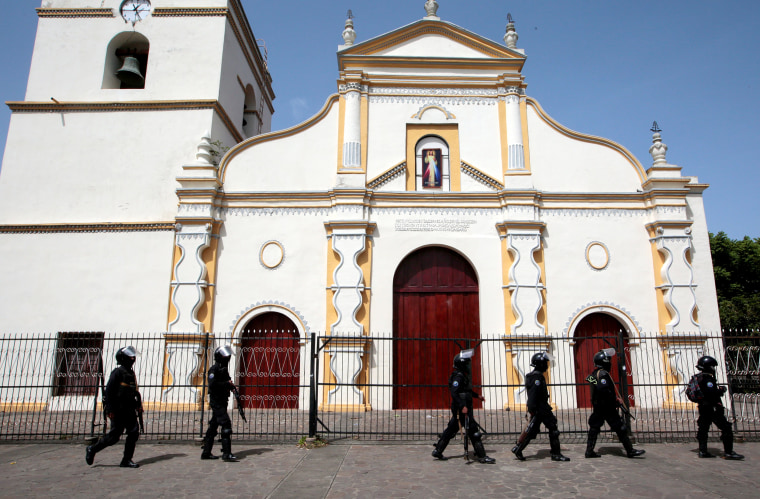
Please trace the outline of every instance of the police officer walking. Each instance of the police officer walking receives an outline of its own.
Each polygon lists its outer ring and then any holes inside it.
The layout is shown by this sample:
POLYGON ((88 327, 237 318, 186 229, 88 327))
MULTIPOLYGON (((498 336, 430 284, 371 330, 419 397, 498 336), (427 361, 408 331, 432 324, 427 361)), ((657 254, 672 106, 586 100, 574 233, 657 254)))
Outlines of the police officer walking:
POLYGON ((532 356, 530 365, 535 368, 525 376, 525 383, 527 394, 527 408, 529 415, 529 422, 519 437, 516 445, 511 449, 517 459, 522 461, 526 459, 522 453, 532 439, 539 433, 541 424, 543 424, 549 432, 551 459, 555 461, 565 462, 571 460, 561 454, 557 420, 548 401, 549 394, 544 375, 548 368, 548 363, 553 358, 546 352, 539 352, 532 356))
POLYGON ((212 454, 212 449, 217 432, 217 428, 221 426, 222 461, 235 462, 239 459, 232 453, 231 448, 232 423, 227 411, 227 407, 230 393, 234 389, 234 385, 229 374, 228 365, 233 351, 227 344, 216 349, 214 353, 214 363, 208 372, 209 402, 212 412, 207 431, 203 441, 202 460, 218 459, 220 457, 212 454))
POLYGON ((479 462, 487 464, 494 463, 495 459, 487 456, 482 441, 482 435, 478 430, 479 426, 473 416, 473 398, 485 399, 473 390, 471 376, 471 358, 475 350, 469 349, 462 351, 455 356, 453 363, 454 369, 449 378, 448 384, 450 393, 452 398, 451 407, 452 416, 445 431, 441 435, 431 456, 444 461, 443 452, 451 439, 458 433, 460 425, 466 430, 467 436, 472 443, 475 454, 479 462))
POLYGON ((96 443, 87 447, 85 459, 88 465, 92 465, 97 452, 118 442, 123 432, 127 433, 122 460, 119 467, 132 468, 138 468, 139 464, 132 461, 140 431, 137 411, 142 411, 136 380, 136 376, 132 368, 136 360, 137 350, 132 346, 127 346, 119 349, 115 355, 117 366, 111 373, 106 387, 103 401, 106 414, 111 421, 111 430, 96 443))
POLYGON ((699 386, 704 398, 698 402, 698 410, 699 416, 697 422, 698 427, 697 436, 699 447, 698 457, 703 458, 711 458, 716 457, 708 451, 707 446, 708 433, 711 425, 715 424, 721 431, 721 438, 724 449, 724 459, 733 460, 740 460, 745 457, 733 451, 733 433, 731 425, 726 418, 723 404, 720 400, 727 390, 725 386, 718 386, 715 375, 715 369, 718 365, 717 360, 710 356, 703 356, 698 359, 696 367, 700 372, 697 376, 699 386))
POLYGON ((593 358, 595 369, 585 380, 590 383, 592 405, 593 409, 588 421, 589 427, 585 458, 598 458, 602 456, 594 451, 596 440, 606 420, 612 430, 616 433, 626 452, 628 458, 632 458, 643 455, 646 451, 634 448, 627 433, 628 428, 618 412, 618 407, 623 406, 623 401, 619 399, 614 382, 609 372, 611 368, 611 358, 615 351, 612 347, 596 353, 593 358))

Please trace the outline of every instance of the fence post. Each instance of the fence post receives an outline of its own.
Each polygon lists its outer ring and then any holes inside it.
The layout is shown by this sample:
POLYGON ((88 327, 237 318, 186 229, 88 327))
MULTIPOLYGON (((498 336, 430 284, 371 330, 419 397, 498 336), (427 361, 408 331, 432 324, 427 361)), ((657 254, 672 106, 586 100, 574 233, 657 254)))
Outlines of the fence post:
POLYGON ((316 347, 316 333, 312 332, 311 334, 310 357, 310 383, 309 406, 309 438, 313 438, 316 436, 317 420, 317 391, 316 382, 317 378, 316 369, 317 364, 316 361, 318 353, 316 347))
POLYGON ((205 396, 207 379, 206 376, 207 368, 208 350, 209 338, 210 334, 206 331, 205 336, 203 355, 203 360, 202 377, 203 381, 202 385, 201 408, 201 415, 199 423, 199 437, 202 438, 204 437, 203 430, 205 407, 205 396))

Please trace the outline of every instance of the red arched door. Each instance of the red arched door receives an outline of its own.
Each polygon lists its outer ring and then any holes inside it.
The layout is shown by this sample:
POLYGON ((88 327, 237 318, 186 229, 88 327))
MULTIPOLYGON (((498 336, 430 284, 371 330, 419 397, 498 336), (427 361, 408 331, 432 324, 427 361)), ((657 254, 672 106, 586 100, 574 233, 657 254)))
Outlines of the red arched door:
POLYGON ((615 348, 616 354, 612 359, 611 375, 622 396, 621 373, 625 376, 627 386, 629 406, 634 406, 634 396, 630 354, 628 346, 628 337, 623 326, 612 316, 602 313, 593 313, 583 318, 576 328, 574 335, 575 342, 574 351, 576 386, 576 394, 579 408, 591 407, 590 390, 586 377, 594 370, 593 358, 596 353, 605 348, 615 348), (621 333, 623 351, 625 355, 625 363, 624 370, 619 366, 620 340, 621 333))
MULTIPOLYGON (((393 404, 394 409, 441 409, 450 407, 450 397, 447 386, 455 355, 469 344, 474 347, 480 335, 479 316, 478 281, 473 268, 462 256, 451 250, 440 247, 428 247, 416 251, 405 258, 398 267, 394 276, 394 295, 393 316, 394 348, 393 377, 394 381, 393 404)), ((481 385, 480 352, 477 348, 472 363, 474 385, 481 385)), ((480 400, 475 400, 475 407, 480 407, 480 400)))
POLYGON ((245 326, 241 336, 241 345, 237 376, 239 388, 245 407, 254 408, 298 408, 298 393, 300 377, 300 351, 298 330, 291 320, 284 315, 274 312, 268 312, 252 318, 245 326))

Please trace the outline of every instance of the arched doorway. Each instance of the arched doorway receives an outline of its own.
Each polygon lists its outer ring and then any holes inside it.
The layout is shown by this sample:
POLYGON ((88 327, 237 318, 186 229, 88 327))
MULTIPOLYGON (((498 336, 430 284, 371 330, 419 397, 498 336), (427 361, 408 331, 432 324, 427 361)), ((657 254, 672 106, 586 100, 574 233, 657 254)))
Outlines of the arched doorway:
POLYGON ((575 330, 574 337, 575 341, 574 350, 576 393, 579 408, 591 407, 590 391, 589 386, 585 379, 594 369, 593 357, 596 353, 605 348, 615 348, 616 354, 612 360, 611 374, 621 395, 626 389, 629 407, 635 405, 631 364, 630 351, 628 347, 629 339, 624 326, 613 317, 604 313, 593 313, 581 319, 575 330), (621 353, 625 355, 624 367, 620 365, 621 353))
MULTIPOLYGON (((480 335, 478 281, 474 269, 461 255, 449 249, 441 247, 426 247, 413 252, 402 261, 394 274, 393 317, 394 345, 393 358, 393 409, 442 409, 450 406, 447 384, 453 358, 462 348, 475 347, 480 335)), ((474 385, 481 385, 480 358, 479 348, 477 349, 472 364, 474 385)), ((476 400, 475 408, 480 406, 480 401, 476 400)))
POLYGON ((300 381, 300 355, 299 334, 295 325, 287 316, 274 312, 266 312, 253 318, 245 325, 241 335, 240 357, 237 368, 237 381, 244 405, 249 408, 298 408, 298 393, 300 381))

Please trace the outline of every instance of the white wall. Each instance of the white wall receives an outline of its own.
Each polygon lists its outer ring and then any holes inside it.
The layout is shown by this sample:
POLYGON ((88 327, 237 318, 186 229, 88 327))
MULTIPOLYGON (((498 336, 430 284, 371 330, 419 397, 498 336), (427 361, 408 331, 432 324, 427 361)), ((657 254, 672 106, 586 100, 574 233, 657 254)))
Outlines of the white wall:
POLYGON ((0 289, 0 314, 3 318, 2 331, 10 333, 71 331, 137 332, 164 331, 166 326, 173 243, 173 231, 160 232, 21 234, 0 234, 0 259, 3 263, 5 284, 0 289))

